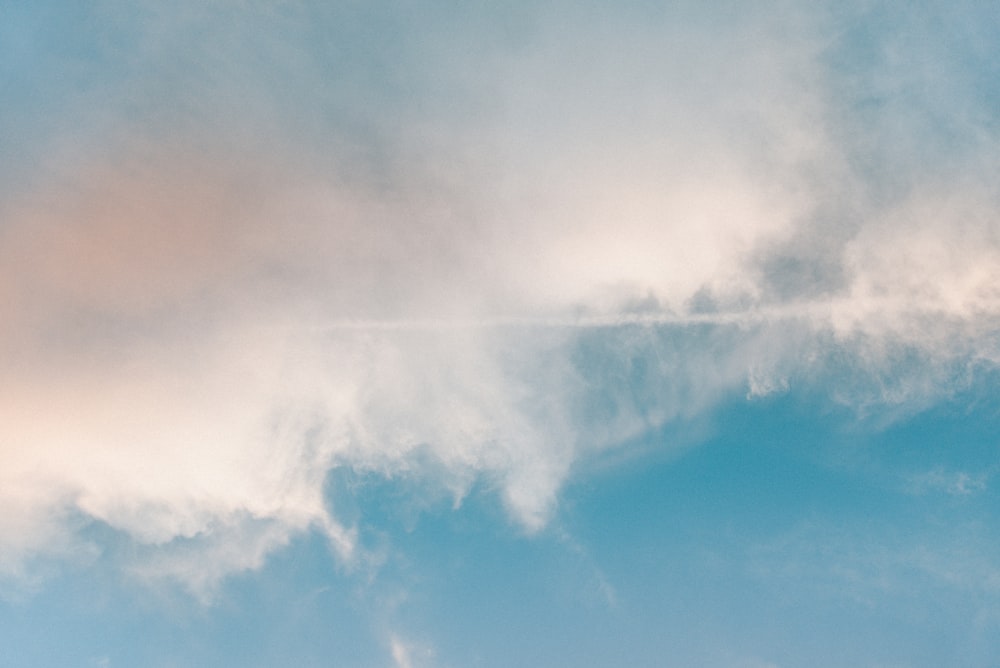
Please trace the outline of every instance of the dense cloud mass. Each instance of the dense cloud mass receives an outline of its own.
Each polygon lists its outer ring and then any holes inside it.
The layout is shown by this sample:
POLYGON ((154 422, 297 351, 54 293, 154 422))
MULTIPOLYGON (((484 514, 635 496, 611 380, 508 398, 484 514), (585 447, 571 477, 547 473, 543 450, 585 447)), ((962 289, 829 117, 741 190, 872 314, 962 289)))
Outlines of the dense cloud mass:
POLYGON ((298 532, 322 530, 345 563, 360 558, 354 531, 328 502, 328 473, 342 467, 392 478, 415 476, 460 500, 478 482, 496 490, 514 521, 533 532, 545 526, 573 467, 673 420, 696 417, 727 396, 753 397, 829 382, 832 401, 918 410, 1000 363, 1000 85, 996 11, 972 7, 962 22, 930 7, 896 16, 860 4, 805 10, 791 4, 649 7, 636 3, 486 9, 313 3, 100 3, 67 15, 39 7, 0 10, 4 115, 0 132, 0 270, 0 573, 29 578, 39 557, 95 558, 81 528, 100 523, 136 544, 127 567, 146 576, 176 578, 203 594, 228 573, 253 568, 298 532))

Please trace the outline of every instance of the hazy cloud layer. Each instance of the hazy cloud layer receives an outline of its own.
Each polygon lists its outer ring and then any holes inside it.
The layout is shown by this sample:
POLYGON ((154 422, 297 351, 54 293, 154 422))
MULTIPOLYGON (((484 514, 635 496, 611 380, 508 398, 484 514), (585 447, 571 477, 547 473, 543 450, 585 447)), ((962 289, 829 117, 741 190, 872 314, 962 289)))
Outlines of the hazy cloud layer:
POLYGON ((390 476, 422 475, 460 500, 476 480, 496 488, 513 518, 529 531, 543 527, 555 507, 560 486, 578 462, 676 418, 696 416, 723 398, 829 385, 831 398, 857 405, 923 406, 1000 361, 1000 243, 995 12, 971 7, 967 24, 930 9, 878 14, 864 7, 806 11, 778 2, 759 7, 552 6, 482 10, 378 4, 327 9, 297 2, 216 6, 102 2, 67 16, 53 9, 5 10, 3 73, 11 81, 0 140, 13 158, 0 171, 0 571, 30 575, 33 555, 80 552, 79 525, 99 521, 140 545, 130 569, 174 578, 204 593, 226 573, 254 567, 297 532, 321 529, 347 563, 358 556, 354 535, 323 496, 328 470, 343 466, 390 476))

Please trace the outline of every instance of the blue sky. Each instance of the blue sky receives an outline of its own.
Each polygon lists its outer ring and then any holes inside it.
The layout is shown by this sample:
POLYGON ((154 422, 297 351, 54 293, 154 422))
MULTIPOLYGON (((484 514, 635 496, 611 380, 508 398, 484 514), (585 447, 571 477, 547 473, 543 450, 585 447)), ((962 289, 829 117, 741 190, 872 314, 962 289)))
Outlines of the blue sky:
POLYGON ((131 2, 0 4, 0 461, 0 666, 563 666, 987 666, 1000 651, 999 397, 1000 381, 1000 15, 987 3, 503 3, 131 2))

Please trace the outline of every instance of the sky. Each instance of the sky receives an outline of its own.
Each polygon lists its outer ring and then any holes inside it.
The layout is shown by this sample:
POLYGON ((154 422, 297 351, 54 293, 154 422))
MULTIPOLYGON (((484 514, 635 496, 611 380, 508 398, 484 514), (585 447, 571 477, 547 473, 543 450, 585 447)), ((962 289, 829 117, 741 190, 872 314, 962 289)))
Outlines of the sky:
POLYGON ((150 666, 403 668, 521 666, 991 666, 1000 649, 1000 14, 990 2, 446 2, 0 0, 0 655, 0 668, 150 666))

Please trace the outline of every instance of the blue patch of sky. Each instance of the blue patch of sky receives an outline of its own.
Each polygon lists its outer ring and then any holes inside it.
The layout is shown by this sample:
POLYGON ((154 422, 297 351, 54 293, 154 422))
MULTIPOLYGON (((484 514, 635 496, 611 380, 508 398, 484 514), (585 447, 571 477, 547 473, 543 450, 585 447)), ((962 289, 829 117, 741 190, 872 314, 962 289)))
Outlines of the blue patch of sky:
MULTIPOLYGON (((979 387, 907 420, 873 429, 855 414, 794 394, 750 402, 735 399, 713 411, 713 434, 700 446, 668 457, 669 443, 653 443, 656 454, 580 476, 564 490, 557 518, 538 536, 526 536, 503 516, 495 492, 486 483, 473 489, 458 510, 446 496, 420 498, 422 485, 347 472, 333 473, 330 503, 347 487, 365 550, 383 559, 352 570, 338 564, 318 535, 304 537, 271 556, 263 570, 230 578, 213 606, 204 607, 179 595, 125 583, 106 567, 65 571, 34 594, 0 606, 0 641, 5 648, 3 666, 130 665, 163 666, 390 665, 388 639, 395 635, 432 648, 434 666, 570 665, 752 665, 752 661, 786 665, 986 665, 1000 649, 1000 563, 995 522, 1000 495, 992 476, 1000 461, 995 377, 979 387), (913 486, 920 475, 934 471, 987 473, 982 485, 966 493, 933 483, 913 486)), ((648 439, 670 438, 667 430, 648 439)))

